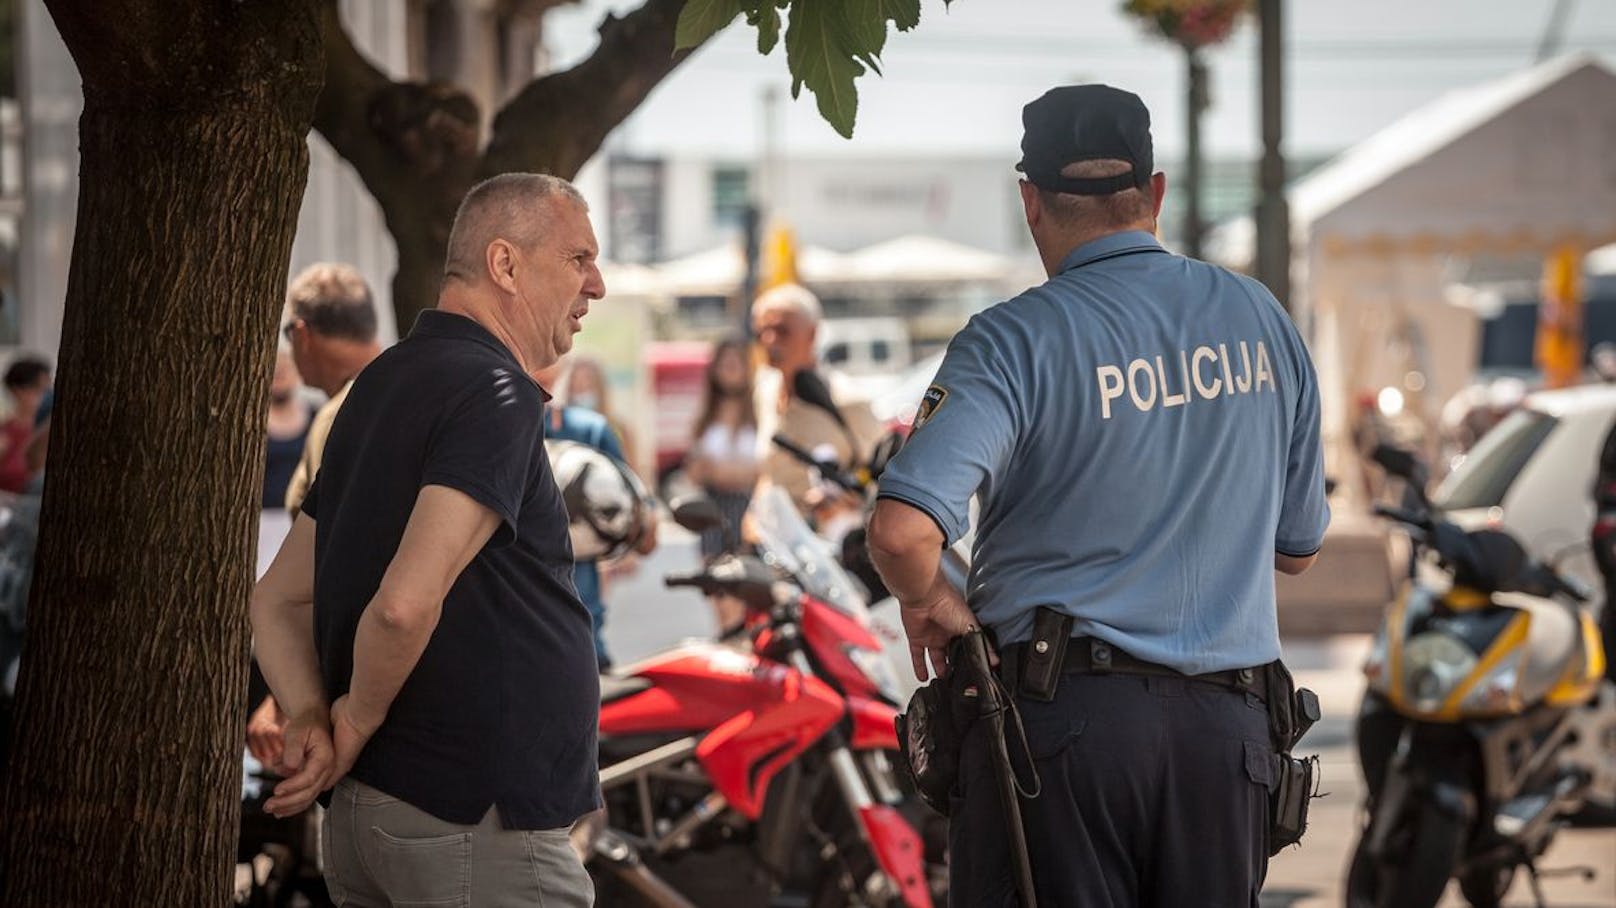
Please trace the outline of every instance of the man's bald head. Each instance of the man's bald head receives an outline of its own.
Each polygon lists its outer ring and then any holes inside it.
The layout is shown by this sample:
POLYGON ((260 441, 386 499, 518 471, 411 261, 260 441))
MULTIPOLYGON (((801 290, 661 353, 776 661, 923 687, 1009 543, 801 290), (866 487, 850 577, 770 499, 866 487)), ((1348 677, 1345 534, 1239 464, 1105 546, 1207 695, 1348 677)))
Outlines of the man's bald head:
POLYGON ((483 181, 470 190, 458 209, 449 238, 444 280, 456 279, 475 284, 485 278, 487 248, 497 240, 504 240, 522 250, 533 250, 553 227, 555 204, 566 200, 586 212, 588 206, 580 192, 568 181, 550 175, 526 173, 507 173, 483 181))

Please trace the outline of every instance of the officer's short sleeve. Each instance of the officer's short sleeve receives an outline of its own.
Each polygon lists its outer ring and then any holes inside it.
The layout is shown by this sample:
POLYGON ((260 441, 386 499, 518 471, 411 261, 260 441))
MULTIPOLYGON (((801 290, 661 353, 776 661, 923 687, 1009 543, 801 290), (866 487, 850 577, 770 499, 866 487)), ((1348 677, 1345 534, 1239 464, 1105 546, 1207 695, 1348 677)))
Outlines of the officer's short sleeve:
POLYGON ((1020 426, 1020 405, 1015 392, 1020 386, 979 320, 973 320, 950 344, 935 379, 922 401, 909 439, 879 479, 879 496, 904 502, 928 514, 939 525, 948 546, 957 542, 969 528, 968 508, 971 497, 994 476, 1002 475, 1014 448, 1020 426))
POLYGON ((485 371, 457 398, 433 432, 424 463, 421 485, 441 485, 461 491, 495 513, 502 520, 490 543, 501 546, 515 539, 521 505, 525 496, 535 456, 542 456, 542 398, 533 383, 514 369, 499 367, 485 371))
POLYGON ((1275 550, 1282 555, 1304 557, 1315 553, 1320 549, 1331 514, 1326 500, 1321 431, 1320 403, 1317 378, 1312 362, 1300 340, 1296 337, 1294 345, 1299 363, 1300 389, 1293 421, 1280 516, 1275 542, 1275 550))

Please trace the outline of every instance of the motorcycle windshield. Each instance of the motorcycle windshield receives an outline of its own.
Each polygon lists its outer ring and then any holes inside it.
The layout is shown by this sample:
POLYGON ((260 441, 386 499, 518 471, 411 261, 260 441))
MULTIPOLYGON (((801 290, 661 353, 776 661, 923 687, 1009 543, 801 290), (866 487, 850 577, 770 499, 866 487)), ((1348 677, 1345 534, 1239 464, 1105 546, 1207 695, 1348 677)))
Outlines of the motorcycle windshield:
POLYGON ((771 486, 753 499, 750 510, 764 556, 792 574, 807 593, 839 609, 867 627, 869 623, 867 606, 855 583, 838 562, 830 542, 816 535, 797 511, 788 494, 778 486, 771 486))

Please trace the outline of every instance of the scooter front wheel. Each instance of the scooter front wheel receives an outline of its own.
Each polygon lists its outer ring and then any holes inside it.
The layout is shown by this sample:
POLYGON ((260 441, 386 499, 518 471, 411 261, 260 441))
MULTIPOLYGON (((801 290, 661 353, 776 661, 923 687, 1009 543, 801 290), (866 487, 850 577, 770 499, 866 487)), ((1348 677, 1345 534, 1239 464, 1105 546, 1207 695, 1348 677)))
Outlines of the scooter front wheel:
POLYGON ((1473 908, 1499 908, 1513 881, 1516 869, 1512 866, 1500 865, 1494 865, 1470 871, 1460 877, 1461 892, 1473 908))
POLYGON ((1377 858, 1369 853, 1365 838, 1360 838, 1348 871, 1346 908, 1431 908, 1439 902, 1460 856, 1465 832, 1463 822, 1432 804, 1421 804, 1414 809, 1408 819, 1410 827, 1393 832, 1392 841, 1407 843, 1391 850, 1401 858, 1397 863, 1377 858))

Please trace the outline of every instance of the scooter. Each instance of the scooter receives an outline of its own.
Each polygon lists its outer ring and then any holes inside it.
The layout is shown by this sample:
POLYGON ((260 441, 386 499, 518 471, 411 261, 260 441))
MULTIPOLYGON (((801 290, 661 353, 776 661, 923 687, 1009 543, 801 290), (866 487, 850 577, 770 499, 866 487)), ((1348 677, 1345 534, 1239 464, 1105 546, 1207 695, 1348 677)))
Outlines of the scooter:
MULTIPOLYGON (((756 499, 751 513, 759 534, 759 556, 725 555, 701 571, 668 576, 667 585, 734 597, 748 606, 750 646, 690 642, 623 668, 602 680, 601 781, 607 804, 607 828, 595 838, 589 864, 602 903, 767 905, 794 901, 812 905, 929 906, 947 890, 939 853, 928 867, 928 846, 902 809, 912 802, 899 788, 887 753, 896 750, 894 683, 853 582, 802 521, 786 494, 776 489, 756 499)), ((700 502, 675 507, 675 519, 692 529, 703 526, 700 502)))
POLYGON ((1528 557, 1521 544, 1500 529, 1465 530, 1440 518, 1424 495, 1425 469, 1410 453, 1382 445, 1373 457, 1387 472, 1404 480, 1407 489, 1402 507, 1376 506, 1375 512, 1404 526, 1411 540, 1408 582, 1387 613, 1364 666, 1369 686, 1357 721, 1357 740, 1368 789, 1367 818, 1347 876, 1348 908, 1428 908, 1438 903, 1449 880, 1457 877, 1464 897, 1477 908, 1499 906, 1520 867, 1527 871, 1538 906, 1544 905, 1539 878, 1562 871, 1593 876, 1588 867, 1549 872, 1536 866, 1558 831, 1586 800, 1616 803, 1616 687, 1603 682, 1605 657, 1583 585, 1528 557))

